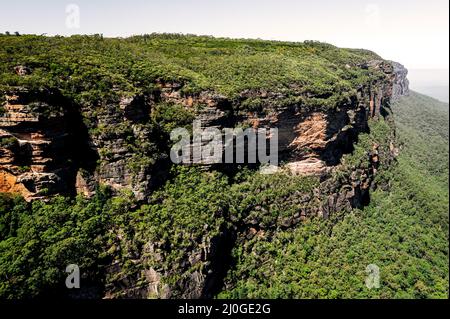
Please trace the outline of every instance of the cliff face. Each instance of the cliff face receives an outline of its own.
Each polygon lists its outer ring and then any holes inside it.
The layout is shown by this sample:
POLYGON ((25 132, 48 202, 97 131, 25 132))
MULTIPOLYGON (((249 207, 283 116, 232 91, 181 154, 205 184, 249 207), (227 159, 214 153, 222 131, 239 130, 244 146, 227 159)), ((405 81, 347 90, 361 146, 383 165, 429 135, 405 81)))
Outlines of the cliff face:
MULTIPOLYGON (((408 92, 407 70, 399 64, 378 59, 371 59, 362 63, 345 63, 342 71, 347 82, 362 70, 368 73, 367 79, 359 82, 342 98, 333 101, 334 91, 316 90, 290 82, 287 89, 256 88, 243 90, 232 97, 209 88, 191 93, 190 85, 181 79, 167 80, 158 79, 151 83, 152 89, 122 95, 117 99, 106 99, 94 104, 72 99, 61 89, 39 89, 23 86, 9 86, 4 90, 0 118, 0 192, 21 193, 27 200, 46 199, 59 194, 92 196, 99 185, 106 185, 116 193, 130 191, 139 202, 144 203, 153 190, 166 181, 170 167, 168 131, 164 127, 166 119, 178 118, 183 113, 182 125, 191 123, 193 119, 201 120, 203 127, 225 128, 244 127, 278 129, 278 149, 283 173, 317 177, 320 182, 311 192, 294 191, 286 195, 284 200, 295 204, 298 209, 294 214, 268 222, 264 217, 268 210, 261 206, 245 208, 245 217, 237 221, 222 211, 216 212, 218 218, 227 219, 232 226, 221 224, 214 233, 207 228, 200 236, 190 238, 192 244, 182 252, 181 262, 167 264, 170 248, 160 241, 146 241, 135 251, 131 249, 126 256, 114 250, 115 257, 108 268, 105 298, 129 297, 194 298, 215 296, 227 270, 228 255, 233 245, 240 245, 255 237, 268 236, 276 230, 293 227, 309 216, 327 217, 337 211, 346 211, 368 204, 370 189, 377 186, 372 183, 380 165, 388 165, 396 156, 393 131, 386 147, 375 144, 368 146, 363 163, 343 168, 342 156, 352 152, 360 134, 369 131, 368 121, 384 117, 389 121, 389 105, 391 101, 408 92), (132 273, 123 272, 130 260, 141 267, 132 273), (177 106, 174 113, 164 114, 172 106, 177 106), (331 101, 332 106, 324 106, 323 101, 331 101), (178 280, 166 280, 175 276, 178 280)), ((127 237, 124 229, 118 229, 115 247, 129 247, 135 239, 127 237)), ((28 77, 33 71, 31 67, 22 66, 14 69, 18 77, 28 77)), ((333 71, 336 65, 321 61, 333 71)), ((207 164, 205 170, 222 169, 207 164)), ((308 55, 318 48, 307 48, 308 55)))
POLYGON ((18 89, 5 93, 4 113, 0 118, 0 133, 2 144, 0 149, 1 159, 0 172, 1 176, 0 189, 4 192, 18 192, 29 200, 41 198, 53 193, 67 194, 73 181, 73 169, 69 163, 72 157, 72 151, 69 146, 71 135, 66 111, 61 105, 55 104, 57 99, 52 92, 47 91, 37 92, 31 92, 25 89, 18 89))
MULTIPOLYGON (((138 298, 156 297, 161 298, 208 298, 213 296, 221 286, 223 278, 229 264, 228 255, 232 246, 243 247, 243 254, 252 252, 245 252, 246 242, 258 237, 269 237, 278 229, 286 229, 294 227, 307 217, 318 216, 325 218, 338 211, 348 211, 356 207, 361 207, 369 203, 370 189, 377 186, 372 183, 380 165, 387 166, 393 161, 397 153, 392 132, 386 148, 374 143, 367 151, 367 158, 358 166, 347 167, 341 172, 340 161, 343 154, 351 152, 359 134, 368 131, 368 122, 370 118, 374 120, 384 115, 389 122, 388 111, 390 101, 407 92, 406 70, 398 65, 394 69, 391 64, 380 61, 375 61, 366 67, 382 68, 386 76, 383 80, 358 89, 357 97, 333 110, 287 107, 282 109, 275 107, 280 96, 269 92, 244 92, 243 96, 256 95, 265 101, 264 112, 249 112, 242 114, 233 114, 232 102, 228 101, 223 97, 206 94, 202 98, 208 100, 208 108, 196 116, 202 119, 205 127, 212 126, 220 128, 235 122, 253 127, 277 127, 279 131, 279 149, 287 171, 293 174, 321 176, 321 183, 312 193, 297 191, 290 194, 284 200, 298 205, 297 213, 268 223, 265 219, 266 209, 258 206, 249 209, 246 216, 233 227, 222 229, 218 235, 213 236, 208 232, 193 240, 191 248, 185 251, 181 263, 166 265, 162 262, 168 258, 169 251, 157 242, 147 243, 145 248, 137 254, 135 263, 150 265, 132 275, 121 276, 123 261, 117 260, 109 270, 109 276, 116 279, 108 280, 107 291, 107 298, 129 297, 138 298), (171 284, 169 279, 175 277, 180 278, 171 284)), ((169 94, 176 102, 187 106, 196 98, 190 97, 186 99, 180 98, 176 90, 171 89, 169 94)))
POLYGON ((4 111, 0 118, 1 147, 0 188, 2 192, 18 192, 29 200, 59 194, 70 194, 76 192, 89 196, 95 191, 96 185, 105 184, 117 191, 124 189, 131 190, 141 201, 150 193, 155 179, 154 175, 164 175, 164 165, 158 166, 159 162, 167 160, 168 150, 158 145, 157 137, 149 122, 156 103, 176 103, 192 111, 194 105, 205 105, 202 109, 195 110, 195 117, 202 122, 202 126, 220 128, 243 126, 257 128, 278 128, 280 159, 292 173, 303 175, 325 175, 339 162, 342 155, 351 151, 359 133, 367 131, 367 119, 380 116, 383 106, 399 95, 406 94, 408 89, 407 72, 400 64, 381 61, 372 61, 368 64, 354 67, 382 70, 386 77, 356 89, 358 94, 332 109, 324 109, 303 105, 290 105, 279 107, 279 102, 285 98, 281 92, 249 91, 242 92, 239 100, 229 100, 225 96, 208 91, 193 95, 182 94, 183 83, 157 83, 158 88, 152 94, 123 98, 116 104, 107 103, 96 111, 90 120, 95 122, 97 129, 93 132, 88 133, 82 122, 83 114, 91 112, 66 100, 57 92, 29 90, 25 88, 12 88, 5 93, 4 111), (264 106, 258 111, 236 111, 249 99, 258 100, 264 106), (147 159, 156 153, 156 159, 147 159))

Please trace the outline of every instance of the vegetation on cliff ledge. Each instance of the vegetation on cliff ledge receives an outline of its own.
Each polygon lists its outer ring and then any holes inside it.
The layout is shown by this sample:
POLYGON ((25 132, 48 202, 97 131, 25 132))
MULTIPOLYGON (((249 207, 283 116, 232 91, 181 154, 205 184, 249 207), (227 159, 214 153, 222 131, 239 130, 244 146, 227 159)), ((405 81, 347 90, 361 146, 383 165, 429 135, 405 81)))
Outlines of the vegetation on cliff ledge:
POLYGON ((90 36, 48 37, 31 35, 15 36, 0 35, 0 89, 14 86, 58 88, 65 95, 82 104, 93 104, 110 99, 152 91, 158 81, 183 84, 182 92, 186 94, 209 90, 222 94, 232 100, 247 90, 276 92, 282 94, 287 102, 301 102, 301 96, 308 92, 308 103, 332 107, 349 99, 357 93, 355 89, 384 75, 363 66, 373 59, 382 59, 371 51, 338 48, 328 44, 317 42, 294 43, 256 40, 238 40, 170 34, 153 34, 126 38, 104 38, 99 35, 90 36), (19 77, 14 70, 16 66, 26 66, 30 72, 19 77))

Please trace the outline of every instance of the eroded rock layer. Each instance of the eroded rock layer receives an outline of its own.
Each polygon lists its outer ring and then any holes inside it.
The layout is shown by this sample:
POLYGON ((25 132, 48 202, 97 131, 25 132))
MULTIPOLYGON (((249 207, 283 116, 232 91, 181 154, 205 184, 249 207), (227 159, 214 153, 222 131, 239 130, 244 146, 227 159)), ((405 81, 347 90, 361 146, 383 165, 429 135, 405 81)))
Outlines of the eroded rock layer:
POLYGON ((92 195, 97 184, 109 185, 113 190, 131 190, 141 201, 148 195, 158 178, 163 178, 166 165, 160 164, 168 161, 168 149, 158 141, 157 131, 149 124, 156 105, 162 103, 173 103, 182 106, 200 120, 203 127, 224 128, 242 126, 257 128, 278 128, 278 145, 280 159, 293 174, 308 175, 325 175, 331 168, 339 163, 342 154, 350 152, 359 133, 366 131, 368 118, 380 116, 382 109, 392 98, 407 93, 408 85, 406 77, 407 72, 400 64, 377 60, 358 67, 382 70, 386 77, 356 89, 356 95, 340 105, 328 109, 296 104, 279 107, 278 101, 285 97, 278 92, 254 91, 242 92, 240 100, 229 100, 224 96, 208 91, 193 95, 182 94, 183 83, 156 83, 157 89, 151 94, 123 98, 116 103, 108 102, 92 111, 90 106, 76 106, 56 92, 44 91, 31 91, 24 88, 11 88, 5 95, 4 110, 0 118, 1 157, 0 164, 0 191, 18 192, 30 200, 53 195, 78 192, 88 196, 92 195), (257 111, 241 111, 240 105, 250 98, 258 99, 264 107, 257 111), (89 131, 82 125, 86 118, 95 123, 95 129, 89 131))

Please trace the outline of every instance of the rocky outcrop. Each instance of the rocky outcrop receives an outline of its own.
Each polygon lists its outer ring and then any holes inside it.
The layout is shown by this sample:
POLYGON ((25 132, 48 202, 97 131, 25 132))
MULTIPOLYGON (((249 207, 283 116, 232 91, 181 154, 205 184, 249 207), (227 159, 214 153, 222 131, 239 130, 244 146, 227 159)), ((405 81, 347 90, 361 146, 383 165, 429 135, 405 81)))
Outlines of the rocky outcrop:
MULTIPOLYGON (((212 298, 220 286, 220 282, 225 275, 227 263, 234 238, 230 230, 223 229, 218 235, 212 235, 206 227, 204 234, 198 239, 193 238, 192 247, 186 249, 185 256, 180 263, 166 264, 167 248, 156 242, 146 242, 139 252, 131 250, 131 260, 134 265, 142 265, 133 271, 124 271, 123 261, 115 260, 107 269, 107 281, 105 298, 109 299, 124 298, 178 298, 187 299, 212 298)), ((127 240, 117 242, 127 245, 127 240)))
POLYGON ((25 89, 16 89, 5 94, 4 112, 0 119, 0 137, 1 141, 0 148, 1 159, 0 164, 0 189, 4 191, 21 193, 27 200, 45 198, 54 194, 70 194, 73 186, 73 159, 68 128, 72 126, 69 122, 69 112, 63 98, 54 92, 46 91, 32 91, 25 89))
MULTIPOLYGON (((142 200, 148 193, 151 180, 150 171, 151 163, 145 162, 145 157, 151 151, 150 138, 151 130, 147 124, 150 112, 150 104, 145 96, 123 98, 116 104, 108 103, 99 108, 94 119, 96 128, 90 135, 92 140, 91 146, 99 156, 97 168, 92 174, 85 174, 86 184, 91 185, 103 184, 109 186, 116 192, 126 189, 131 190, 138 199, 142 200)), ((88 192, 93 193, 95 187, 91 187, 88 192)), ((86 109, 86 113, 91 111, 86 109)))
POLYGON ((409 93, 409 81, 407 78, 408 70, 401 64, 397 62, 392 62, 393 68, 393 82, 392 99, 394 100, 401 96, 408 95, 409 93))
POLYGON ((14 68, 15 73, 20 76, 23 76, 31 74, 31 68, 27 67, 28 66, 19 65, 14 68))

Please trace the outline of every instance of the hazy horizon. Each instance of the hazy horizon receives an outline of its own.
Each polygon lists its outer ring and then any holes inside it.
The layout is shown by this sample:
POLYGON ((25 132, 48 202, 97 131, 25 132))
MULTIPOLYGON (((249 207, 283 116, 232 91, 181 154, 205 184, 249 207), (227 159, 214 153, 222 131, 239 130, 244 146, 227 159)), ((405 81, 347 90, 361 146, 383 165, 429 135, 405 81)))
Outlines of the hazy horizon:
POLYGON ((449 69, 408 69, 408 78, 410 82, 410 89, 415 91, 432 97, 444 102, 449 103, 449 69))
POLYGON ((395 1, 385 0, 343 0, 338 2, 329 0, 306 1, 284 0, 273 1, 265 0, 249 0, 245 1, 231 0, 224 2, 216 0, 193 0, 189 1, 175 0, 169 2, 136 0, 122 1, 89 1, 85 0, 59 1, 54 0, 38 1, 17 0, 13 2, 3 3, 0 13, 0 32, 8 31, 13 32, 54 35, 89 34, 100 33, 106 36, 125 36, 157 32, 203 34, 221 37, 242 38, 258 38, 270 40, 293 41, 316 40, 333 44, 340 47, 371 49, 384 58, 402 63, 409 69, 449 69, 449 4, 447 0, 399 0, 395 1))

